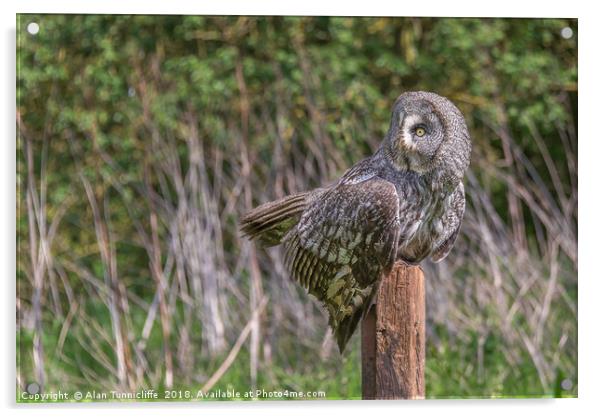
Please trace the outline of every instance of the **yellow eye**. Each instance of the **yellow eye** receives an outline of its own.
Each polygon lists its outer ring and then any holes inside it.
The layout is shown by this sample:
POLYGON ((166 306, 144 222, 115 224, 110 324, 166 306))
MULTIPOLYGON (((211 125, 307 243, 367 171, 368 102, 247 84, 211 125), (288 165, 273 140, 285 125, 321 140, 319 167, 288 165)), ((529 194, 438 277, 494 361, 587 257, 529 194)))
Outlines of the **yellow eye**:
POLYGON ((426 130, 423 128, 421 127, 417 127, 415 131, 416 136, 421 137, 422 137, 426 134, 426 130))

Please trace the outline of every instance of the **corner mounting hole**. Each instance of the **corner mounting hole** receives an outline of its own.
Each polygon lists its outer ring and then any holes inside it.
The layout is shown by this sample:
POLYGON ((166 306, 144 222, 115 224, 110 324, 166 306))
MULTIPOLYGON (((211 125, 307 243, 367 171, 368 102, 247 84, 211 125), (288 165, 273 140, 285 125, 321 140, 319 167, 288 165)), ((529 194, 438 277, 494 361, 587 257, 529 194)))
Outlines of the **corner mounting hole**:
POLYGON ((40 28, 37 22, 32 22, 27 25, 27 31, 32 35, 36 35, 39 31, 40 28))
POLYGON ((573 34, 573 30, 569 27, 564 27, 561 31, 561 35, 564 39, 568 39, 572 38, 573 34))

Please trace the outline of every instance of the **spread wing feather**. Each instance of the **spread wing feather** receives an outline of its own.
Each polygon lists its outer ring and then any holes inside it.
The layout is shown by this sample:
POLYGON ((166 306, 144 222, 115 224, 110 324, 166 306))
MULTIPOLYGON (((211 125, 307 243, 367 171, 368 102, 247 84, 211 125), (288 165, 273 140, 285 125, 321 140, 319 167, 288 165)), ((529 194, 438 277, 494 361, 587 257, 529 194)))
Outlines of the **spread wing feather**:
POLYGON ((381 277, 389 272, 395 260, 399 233, 399 199, 394 185, 386 180, 375 177, 358 183, 340 183, 324 193, 309 205, 303 213, 297 226, 290 231, 284 239, 285 249, 285 263, 292 276, 325 305, 329 314, 329 321, 335 333, 341 352, 345 346, 361 317, 369 307, 381 277))

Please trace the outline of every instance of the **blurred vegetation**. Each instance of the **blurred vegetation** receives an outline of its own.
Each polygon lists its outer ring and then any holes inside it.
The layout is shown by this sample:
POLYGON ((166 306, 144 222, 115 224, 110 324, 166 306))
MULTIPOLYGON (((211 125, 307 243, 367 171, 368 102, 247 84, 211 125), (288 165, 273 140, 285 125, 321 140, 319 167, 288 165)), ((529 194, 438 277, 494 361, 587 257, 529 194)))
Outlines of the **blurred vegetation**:
POLYGON ((257 249, 237 235, 237 216, 256 204, 332 181, 376 148, 387 130, 392 103, 403 90, 430 90, 451 98, 465 114, 474 142, 471 170, 466 180, 468 208, 458 245, 441 265, 427 265, 427 397, 570 396, 577 395, 577 20, 564 19, 515 19, 19 15, 17 21, 17 124, 18 128, 17 313, 18 391, 34 380, 46 390, 201 389, 239 343, 240 349, 212 389, 325 391, 328 398, 360 398, 359 337, 354 337, 345 356, 338 355, 320 306, 286 277, 279 249, 257 249), (34 36, 25 30, 29 22, 37 22, 41 30, 34 36))

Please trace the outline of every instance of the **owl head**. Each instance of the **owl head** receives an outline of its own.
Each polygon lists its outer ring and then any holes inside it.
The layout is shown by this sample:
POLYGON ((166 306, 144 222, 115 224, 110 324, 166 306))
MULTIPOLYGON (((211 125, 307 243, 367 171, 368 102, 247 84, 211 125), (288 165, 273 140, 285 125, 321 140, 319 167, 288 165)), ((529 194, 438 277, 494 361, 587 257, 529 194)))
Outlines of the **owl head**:
POLYGON ((461 180, 469 163, 471 148, 470 136, 463 116, 456 106, 446 98, 430 92, 420 92, 407 92, 400 95, 393 106, 390 127, 384 142, 386 153, 395 167, 400 170, 413 171, 420 175, 431 176, 437 176, 440 181, 449 182, 455 185, 461 180))

